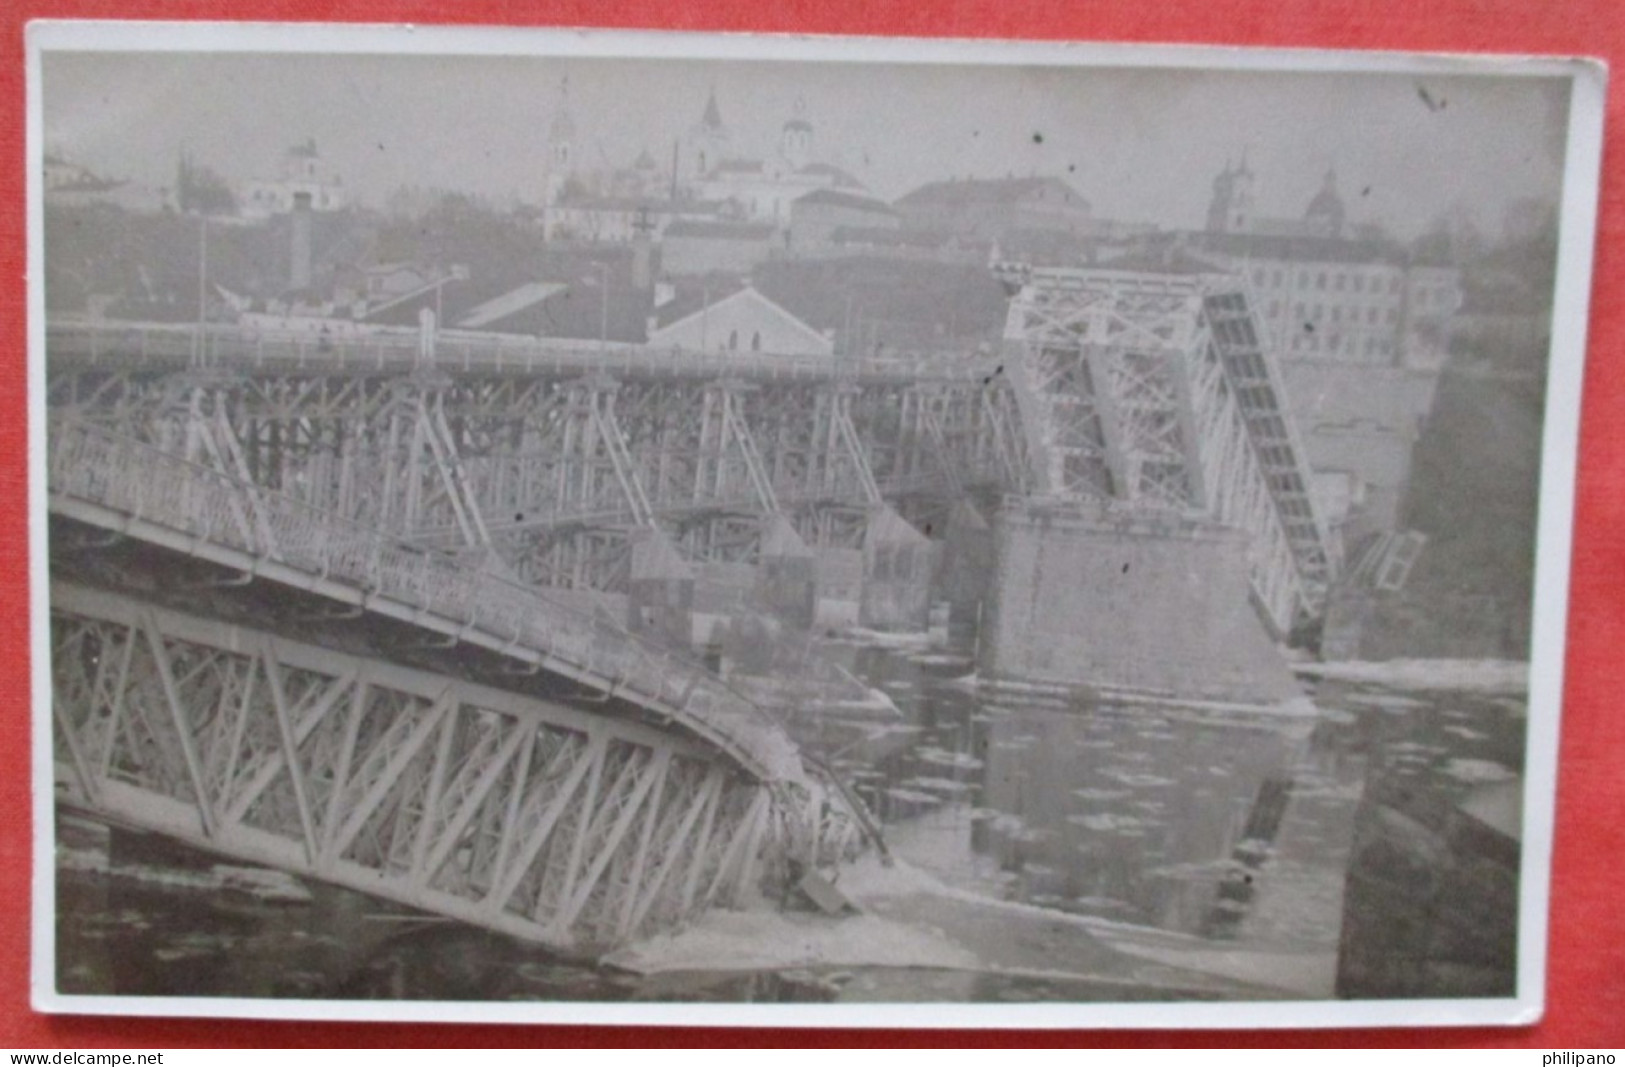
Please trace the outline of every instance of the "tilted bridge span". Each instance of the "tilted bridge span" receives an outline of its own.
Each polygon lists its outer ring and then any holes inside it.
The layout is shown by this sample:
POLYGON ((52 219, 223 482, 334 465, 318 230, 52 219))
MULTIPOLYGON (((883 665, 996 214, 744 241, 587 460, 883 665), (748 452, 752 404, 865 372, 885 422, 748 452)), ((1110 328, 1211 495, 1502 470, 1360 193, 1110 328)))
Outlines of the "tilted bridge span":
POLYGON ((1176 514, 1246 530, 1253 607, 1275 633, 1320 611, 1337 556, 1313 510, 1307 469, 1243 294, 1228 280, 1091 272, 1035 274, 1013 301, 1005 346, 972 358, 818 358, 702 353, 430 333, 323 335, 112 324, 54 325, 47 330, 53 706, 59 787, 70 801, 112 819, 566 949, 589 951, 672 926, 757 884, 850 852, 866 833, 862 805, 799 754, 775 718, 697 662, 636 587, 666 566, 764 563, 769 553, 859 547, 878 532, 976 493, 1063 502, 1118 514, 1176 514))

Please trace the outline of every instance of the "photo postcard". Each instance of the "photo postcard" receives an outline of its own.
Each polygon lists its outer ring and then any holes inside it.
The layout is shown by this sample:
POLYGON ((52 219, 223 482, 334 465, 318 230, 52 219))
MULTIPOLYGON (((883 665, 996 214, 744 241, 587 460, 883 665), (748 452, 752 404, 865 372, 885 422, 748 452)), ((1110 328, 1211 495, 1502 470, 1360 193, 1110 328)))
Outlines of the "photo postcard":
POLYGON ((36 23, 29 28, 30 395, 36 838, 33 1001, 42 1011, 360 1019, 1007 1027, 1517 1024, 1541 1014, 1571 514, 1605 75, 1587 60, 898 40, 295 25, 36 23))

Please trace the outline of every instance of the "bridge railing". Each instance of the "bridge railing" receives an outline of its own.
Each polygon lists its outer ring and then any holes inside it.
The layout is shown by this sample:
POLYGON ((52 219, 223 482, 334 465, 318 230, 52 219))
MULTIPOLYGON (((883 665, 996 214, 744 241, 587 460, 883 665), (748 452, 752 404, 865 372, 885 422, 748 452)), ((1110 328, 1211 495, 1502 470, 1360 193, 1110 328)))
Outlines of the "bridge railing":
POLYGON ((48 488, 54 498, 76 499, 257 560, 263 559, 450 623, 463 638, 579 677, 666 715, 728 751, 750 771, 766 779, 801 780, 804 770, 792 743, 768 713, 700 667, 684 661, 604 619, 547 596, 546 592, 482 572, 445 554, 416 547, 287 496, 243 483, 228 475, 87 424, 57 418, 50 428, 48 488))
POLYGON ((206 327, 133 323, 67 323, 48 326, 48 355, 53 358, 76 358, 112 368, 139 362, 177 368, 195 366, 283 371, 327 369, 343 373, 399 373, 422 367, 461 372, 524 375, 607 374, 613 377, 661 377, 676 373, 696 377, 743 377, 760 380, 808 381, 965 382, 985 376, 987 359, 956 353, 879 356, 822 356, 708 351, 670 347, 443 331, 435 336, 433 359, 424 359, 420 334, 409 330, 375 330, 327 334, 305 329, 249 329, 233 326, 206 327))

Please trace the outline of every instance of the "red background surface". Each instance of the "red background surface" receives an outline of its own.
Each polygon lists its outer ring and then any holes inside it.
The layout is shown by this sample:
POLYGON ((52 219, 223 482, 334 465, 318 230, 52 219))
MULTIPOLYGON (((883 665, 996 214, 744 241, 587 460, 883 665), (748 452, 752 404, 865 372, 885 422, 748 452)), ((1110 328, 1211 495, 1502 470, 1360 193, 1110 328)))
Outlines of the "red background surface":
POLYGON ((0 337, 5 351, 0 389, 0 733, 0 1047, 421 1046, 890 1044, 895 1045, 1347 1045, 1584 1047, 1625 1045, 1625 715, 1618 706, 1625 686, 1625 377, 1620 372, 1625 330, 1625 250, 1625 3, 1620 0, 1116 0, 791 0, 620 0, 612 7, 584 0, 468 0, 456 4, 431 0, 113 0, 18 0, 7 4, 0 99, 0 179, 8 190, 0 214, 0 337), (30 837, 25 381, 24 24, 33 18, 212 19, 504 24, 906 36, 1105 40, 1600 56, 1617 67, 1609 92, 1601 208, 1584 395, 1553 877, 1546 1016, 1527 1028, 1175 1032, 922 1032, 277 1022, 46 1016, 28 1006, 30 837))

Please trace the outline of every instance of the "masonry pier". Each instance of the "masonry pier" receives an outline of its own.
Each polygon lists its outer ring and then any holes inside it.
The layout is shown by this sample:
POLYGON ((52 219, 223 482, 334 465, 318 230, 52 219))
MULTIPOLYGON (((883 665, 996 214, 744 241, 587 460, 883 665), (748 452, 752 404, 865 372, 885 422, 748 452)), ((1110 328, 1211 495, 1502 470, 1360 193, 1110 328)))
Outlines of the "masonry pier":
POLYGON ((1288 700, 1299 692, 1274 639, 1248 600, 1248 542, 1244 533, 1197 518, 1140 515, 1012 501, 995 518, 993 594, 984 618, 979 667, 984 676, 1013 678, 1219 701, 1270 704, 1288 700))

